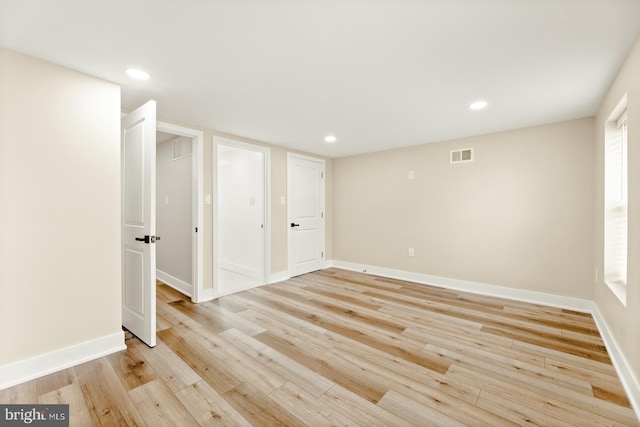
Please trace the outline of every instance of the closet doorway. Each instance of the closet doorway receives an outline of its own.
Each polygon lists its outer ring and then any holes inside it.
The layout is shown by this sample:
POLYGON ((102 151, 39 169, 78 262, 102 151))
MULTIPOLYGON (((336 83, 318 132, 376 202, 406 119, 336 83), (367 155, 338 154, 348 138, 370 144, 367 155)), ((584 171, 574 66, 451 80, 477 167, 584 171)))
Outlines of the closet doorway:
POLYGON ((158 121, 156 128, 156 234, 162 238, 156 246, 156 277, 160 281, 188 296, 195 302, 202 302, 202 213, 203 209, 202 196, 202 144, 203 136, 202 132, 158 121))
POLYGON ((269 179, 270 149, 225 138, 214 137, 214 228, 214 295, 217 297, 253 288, 268 283, 270 266, 270 225, 269 216, 270 184, 269 179))

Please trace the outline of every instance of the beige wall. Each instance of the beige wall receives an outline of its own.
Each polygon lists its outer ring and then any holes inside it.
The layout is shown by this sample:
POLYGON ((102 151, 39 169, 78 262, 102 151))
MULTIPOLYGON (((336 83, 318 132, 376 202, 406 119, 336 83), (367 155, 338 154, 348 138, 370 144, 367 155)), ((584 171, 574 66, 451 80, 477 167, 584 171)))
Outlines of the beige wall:
POLYGON ((120 151, 119 118, 120 90, 117 85, 39 60, 0 48, 0 365, 121 332, 120 217, 120 151))
POLYGON ((596 179, 595 194, 596 198, 595 245, 595 255, 596 267, 600 273, 594 289, 594 300, 635 376, 636 382, 640 385, 640 287, 640 77, 640 38, 638 38, 613 84, 609 90, 598 111, 595 122, 596 166, 596 179), (604 125, 608 117, 625 94, 627 94, 628 130, 628 215, 629 221, 627 303, 625 307, 602 281, 604 258, 603 242, 604 236, 604 196, 604 125))
POLYGON ((573 297, 591 298, 593 278, 593 184, 594 180, 593 119, 585 119, 338 159, 333 160, 333 258, 337 260, 573 297), (474 147, 475 162, 450 165, 449 150, 474 147), (408 180, 408 171, 415 171, 415 181, 408 180), (415 248, 415 257, 408 257, 408 247, 415 248))

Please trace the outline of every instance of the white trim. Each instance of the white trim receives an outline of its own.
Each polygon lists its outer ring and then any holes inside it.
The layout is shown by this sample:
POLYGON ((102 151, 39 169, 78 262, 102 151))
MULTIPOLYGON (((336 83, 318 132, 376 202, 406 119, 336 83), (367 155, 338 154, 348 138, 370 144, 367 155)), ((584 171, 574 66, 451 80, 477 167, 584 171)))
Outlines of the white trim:
POLYGON ((110 335, 84 342, 2 366, 0 366, 0 390, 56 372, 83 363, 126 349, 123 330, 110 335))
POLYGON ((207 288, 202 291, 201 296, 201 301, 199 302, 205 302, 210 301, 216 298, 213 288, 207 288))
POLYGON ((607 122, 614 122, 617 127, 618 125, 618 121, 623 118, 623 117, 627 111, 628 103, 628 95, 626 91, 613 109, 611 113, 607 118, 607 122))
POLYGON ((569 309, 580 312, 590 313, 592 315, 617 374, 629 399, 638 419, 640 419, 640 385, 636 379, 630 366, 610 331, 595 302, 591 300, 563 296, 467 281, 405 271, 367 265, 337 260, 332 260, 327 263, 328 267, 332 267, 355 271, 422 284, 427 284, 444 288, 526 302, 555 307, 569 309))
POLYGON ((622 126, 626 124, 628 117, 627 109, 625 107, 625 109, 621 114, 619 118, 617 119, 616 123, 616 127, 620 128, 622 126))
POLYGON ((290 276, 289 276, 287 271, 279 271, 281 272, 272 273, 271 276, 270 284, 285 281, 290 279, 290 276))
POLYGON ((640 385, 635 378, 628 362, 616 342, 606 322, 602 316, 596 304, 594 303, 592 314, 601 336, 604 342, 613 365, 618 375, 629 400, 639 420, 640 420, 640 385))
POLYGON ((192 285, 177 278, 171 275, 160 270, 156 269, 156 278, 172 288, 190 297, 192 296, 193 287, 192 285))
POLYGON ((533 291, 512 288, 462 280, 386 268, 348 262, 337 260, 333 260, 330 264, 334 267, 349 270, 363 272, 380 276, 408 281, 478 294, 510 299, 555 307, 566 308, 577 311, 591 313, 595 304, 592 300, 556 295, 533 291))
POLYGON ((302 154, 293 152, 287 152, 288 157, 291 156, 301 159, 314 162, 326 163, 324 159, 318 157, 314 157, 307 155, 302 154))
POLYGON ((214 135, 212 139, 213 147, 213 164, 212 183, 213 203, 212 207, 213 215, 213 219, 212 223, 213 227, 213 287, 210 291, 211 299, 221 296, 218 289, 218 269, 220 266, 220 261, 218 258, 218 199, 218 188, 217 184, 218 178, 218 146, 223 145, 263 153, 264 169, 264 228, 265 232, 264 237, 264 277, 262 285, 270 283, 271 277, 271 149, 267 147, 243 142, 232 139, 214 135))
POLYGON ((204 133, 201 131, 160 121, 156 121, 156 129, 165 132, 177 135, 191 137, 193 138, 192 161, 192 201, 193 205, 192 214, 192 229, 193 233, 192 242, 192 273, 193 281, 195 286, 192 286, 192 292, 188 294, 194 303, 203 302, 207 300, 199 294, 203 291, 203 279, 204 275, 203 270, 203 244, 204 240, 203 219, 204 204, 203 200, 204 176, 204 158, 203 151, 204 133), (195 231, 197 227, 198 232, 195 231))

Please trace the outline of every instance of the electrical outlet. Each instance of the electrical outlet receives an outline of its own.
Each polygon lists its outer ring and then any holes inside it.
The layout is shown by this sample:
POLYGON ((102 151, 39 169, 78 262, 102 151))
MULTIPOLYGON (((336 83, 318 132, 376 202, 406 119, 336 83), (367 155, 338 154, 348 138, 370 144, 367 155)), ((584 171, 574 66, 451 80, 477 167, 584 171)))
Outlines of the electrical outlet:
POLYGON ((415 179, 415 175, 414 171, 409 171, 408 174, 408 180, 413 180, 415 179))
POLYGON ((414 257, 414 248, 408 248, 408 256, 410 257, 414 257))

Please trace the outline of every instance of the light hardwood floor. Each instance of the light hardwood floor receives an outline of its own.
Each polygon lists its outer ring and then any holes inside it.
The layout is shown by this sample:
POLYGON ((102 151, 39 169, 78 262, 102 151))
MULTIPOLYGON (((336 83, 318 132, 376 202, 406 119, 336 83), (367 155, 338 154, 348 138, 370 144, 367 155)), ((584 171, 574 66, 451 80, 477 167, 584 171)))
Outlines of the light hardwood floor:
POLYGON ((152 350, 132 336, 127 339, 128 350, 1 391, 1 403, 70 403, 71 426, 108 425, 188 426, 195 425, 305 425, 418 426, 577 425, 640 425, 626 397, 590 314, 475 295, 335 269, 329 269, 197 305, 167 286, 158 285, 158 345, 152 350))

